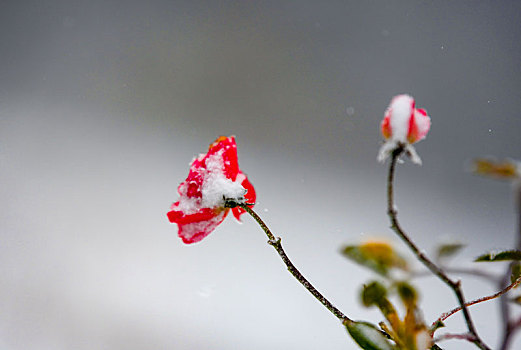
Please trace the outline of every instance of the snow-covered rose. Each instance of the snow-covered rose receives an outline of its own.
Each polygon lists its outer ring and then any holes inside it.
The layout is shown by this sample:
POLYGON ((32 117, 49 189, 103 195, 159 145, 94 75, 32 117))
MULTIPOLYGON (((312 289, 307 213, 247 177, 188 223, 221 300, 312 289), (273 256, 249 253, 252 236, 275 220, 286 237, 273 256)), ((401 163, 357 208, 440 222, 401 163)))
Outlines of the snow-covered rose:
POLYGON ((382 134, 386 140, 379 152, 377 161, 384 162, 394 150, 400 147, 408 154, 414 163, 421 164, 421 160, 417 154, 412 144, 417 142, 425 138, 430 128, 430 119, 425 110, 421 108, 415 108, 415 102, 414 98, 406 94, 402 94, 394 97, 385 112, 384 118, 381 123, 381 130, 382 134))
MULTIPOLYGON (((256 199, 255 191, 245 174, 240 171, 238 164, 236 143, 235 138, 231 137, 219 137, 215 142, 211 144, 207 153, 199 155, 191 164, 187 179, 179 185, 178 190, 180 197, 178 201, 173 203, 167 215, 170 222, 178 224, 179 229, 178 233, 183 242, 188 244, 200 241, 214 230, 224 219, 230 210, 225 204, 229 200, 238 203, 254 203, 256 199)), ((240 207, 233 207, 232 212, 238 221, 245 210, 240 207)))

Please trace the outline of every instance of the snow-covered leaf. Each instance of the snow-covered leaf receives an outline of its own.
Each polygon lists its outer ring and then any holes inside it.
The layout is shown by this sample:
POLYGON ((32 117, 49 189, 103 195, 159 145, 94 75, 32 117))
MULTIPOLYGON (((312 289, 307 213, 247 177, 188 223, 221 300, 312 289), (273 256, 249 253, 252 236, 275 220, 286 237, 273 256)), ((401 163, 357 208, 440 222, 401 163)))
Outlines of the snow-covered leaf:
POLYGON ((346 321, 346 327, 348 331, 351 336, 360 347, 365 350, 396 350, 396 348, 376 326, 367 322, 361 321, 346 321))

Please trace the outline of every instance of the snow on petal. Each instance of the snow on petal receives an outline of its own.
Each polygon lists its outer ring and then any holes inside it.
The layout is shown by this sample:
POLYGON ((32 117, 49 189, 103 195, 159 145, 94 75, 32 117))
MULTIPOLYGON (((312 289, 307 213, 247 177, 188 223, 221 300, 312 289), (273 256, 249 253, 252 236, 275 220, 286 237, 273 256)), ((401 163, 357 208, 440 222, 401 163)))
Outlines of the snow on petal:
MULTIPOLYGON (((230 209, 226 207, 226 201, 232 200, 238 203, 244 203, 247 199, 249 204, 255 202, 255 190, 244 174, 239 170, 235 137, 230 137, 220 137, 210 145, 208 152, 200 155, 191 162, 188 178, 178 186, 179 200, 172 205, 167 215, 170 222, 179 224, 179 235, 185 243, 196 243, 208 235, 224 220, 230 209)), ((237 219, 242 212, 234 210, 234 214, 237 219)), ((233 208, 238 210, 243 208, 233 208)))
POLYGON ((418 132, 418 139, 415 141, 419 141, 425 138, 430 128, 430 124, 431 124, 430 118, 427 114, 427 112, 423 109, 417 109, 415 112, 415 119, 417 124, 418 132))
POLYGON ((246 191, 239 182, 232 181, 231 179, 226 177, 224 161, 222 156, 223 152, 221 151, 206 158, 206 172, 205 172, 201 189, 202 199, 201 205, 204 207, 224 207, 224 203, 225 199, 234 199, 238 201, 242 201, 246 192, 246 191))
POLYGON ((187 244, 195 243, 200 241, 208 235, 223 221, 226 216, 228 211, 221 211, 219 214, 207 220, 203 221, 197 221, 189 223, 183 224, 178 224, 179 228, 179 232, 178 233, 183 242, 187 244))

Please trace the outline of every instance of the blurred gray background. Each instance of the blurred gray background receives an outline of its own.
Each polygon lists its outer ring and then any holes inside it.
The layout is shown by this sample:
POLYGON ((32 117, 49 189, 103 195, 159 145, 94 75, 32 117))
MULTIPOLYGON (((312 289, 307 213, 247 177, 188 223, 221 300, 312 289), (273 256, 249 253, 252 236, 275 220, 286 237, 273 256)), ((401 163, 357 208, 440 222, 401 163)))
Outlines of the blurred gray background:
MULTIPOLYGON (((521 2, 517 1, 265 1, 2 1, 0 5, 0 345, 1 349, 353 349, 357 348, 337 321, 290 276, 258 227, 245 215, 241 225, 230 217, 199 245, 184 246, 164 214, 177 196, 176 187, 187 175, 189 162, 219 135, 237 135, 240 166, 248 174, 258 193, 257 210, 282 240, 291 259, 316 286, 351 318, 381 321, 380 313, 358 306, 358 289, 373 276, 339 256, 340 245, 383 236, 406 254, 406 250, 389 230, 385 209, 385 166, 375 161, 381 139, 378 126, 391 97, 400 93, 411 93, 432 118, 432 132, 416 147, 425 164, 421 167, 406 163, 398 168, 396 197, 403 226, 429 254, 440 241, 452 239, 470 244, 455 264, 470 267, 472 258, 491 248, 511 248, 516 224, 510 185, 473 176, 465 168, 471 158, 486 155, 521 159, 521 40, 521 2)), ((428 323, 457 304, 451 293, 437 280, 425 278, 414 281, 421 289, 424 315, 428 323)), ((471 308, 479 331, 492 347, 497 345, 497 306, 492 302, 471 308)), ((466 297, 473 298, 496 291, 491 285, 463 275, 466 297)), ((468 344, 452 340, 442 344, 447 349, 475 349, 468 344)), ((459 314, 448 322, 451 332, 464 332, 459 314)), ((503 265, 483 266, 500 272, 503 265)))

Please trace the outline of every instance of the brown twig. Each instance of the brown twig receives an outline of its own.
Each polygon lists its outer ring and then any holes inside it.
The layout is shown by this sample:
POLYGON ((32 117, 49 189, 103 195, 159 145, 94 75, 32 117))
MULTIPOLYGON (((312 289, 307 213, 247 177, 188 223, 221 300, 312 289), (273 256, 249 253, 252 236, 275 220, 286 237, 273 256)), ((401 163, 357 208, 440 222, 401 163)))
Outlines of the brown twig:
MULTIPOLYGON (((476 299, 472 301, 464 303, 467 307, 483 302, 494 299, 503 295, 513 288, 517 287, 521 282, 521 276, 519 278, 502 290, 494 294, 476 299)), ((459 306, 443 314, 434 322, 433 321, 433 326, 438 323, 445 320, 449 317, 463 309, 459 306)))
POLYGON ((470 342, 474 342, 475 341, 475 337, 471 334, 470 333, 456 334, 451 333, 447 333, 439 336, 433 339, 434 343, 436 343, 440 341, 452 339, 466 340, 470 342))
MULTIPOLYGON (((500 300, 500 306, 501 314, 503 322, 503 337, 502 342, 499 349, 504 350, 508 349, 512 336, 516 328, 513 328, 513 324, 510 320, 510 309, 508 303, 507 297, 501 297, 500 300)), ((517 178, 517 182, 514 184, 515 188, 515 199, 517 214, 517 235, 515 249, 521 250, 521 180, 517 178)), ((508 282, 510 278, 512 267, 514 263, 513 261, 508 267, 499 285, 500 288, 503 288, 508 282)))
POLYGON ((335 316, 344 323, 352 320, 348 317, 337 308, 316 289, 300 272, 292 263, 286 254, 281 244, 281 237, 275 237, 264 222, 253 210, 248 204, 235 203, 236 205, 241 207, 248 212, 264 231, 269 239, 268 244, 272 246, 277 252, 286 266, 288 270, 307 290, 335 316))
POLYGON ((397 212, 394 206, 393 191, 393 186, 395 169, 399 156, 404 152, 404 147, 402 146, 396 148, 392 153, 387 184, 388 209, 388 213, 391 223, 391 227, 397 234, 409 247, 419 260, 434 274, 452 289, 458 300, 461 306, 465 321, 469 332, 474 338, 473 343, 483 350, 491 350, 479 337, 473 323, 467 308, 465 305, 465 301, 461 287, 461 281, 454 281, 447 276, 444 271, 429 259, 416 245, 408 236, 401 227, 397 218, 397 212))
MULTIPOLYGON (((467 268, 447 267, 443 267, 444 271, 449 274, 464 274, 485 279, 497 284, 499 280, 498 276, 492 274, 482 270, 467 268)), ((432 276, 431 272, 427 270, 421 271, 414 271, 410 273, 412 278, 427 277, 432 276)))

